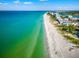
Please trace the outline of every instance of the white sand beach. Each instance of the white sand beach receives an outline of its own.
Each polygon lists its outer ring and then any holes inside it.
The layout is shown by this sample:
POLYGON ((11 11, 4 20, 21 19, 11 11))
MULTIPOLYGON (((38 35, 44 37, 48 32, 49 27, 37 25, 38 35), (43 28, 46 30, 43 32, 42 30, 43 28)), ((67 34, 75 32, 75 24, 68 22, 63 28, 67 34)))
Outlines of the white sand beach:
POLYGON ((46 41, 47 39, 48 49, 49 53, 48 51, 49 55, 49 56, 53 58, 54 57, 55 58, 59 58, 63 57, 70 58, 75 57, 75 58, 79 57, 79 49, 77 48, 75 48, 71 47, 75 45, 71 43, 70 43, 67 41, 65 39, 58 31, 54 25, 53 25, 49 22, 50 18, 47 14, 44 14, 44 24, 47 38, 46 41), (72 49, 70 52, 69 49, 72 49))

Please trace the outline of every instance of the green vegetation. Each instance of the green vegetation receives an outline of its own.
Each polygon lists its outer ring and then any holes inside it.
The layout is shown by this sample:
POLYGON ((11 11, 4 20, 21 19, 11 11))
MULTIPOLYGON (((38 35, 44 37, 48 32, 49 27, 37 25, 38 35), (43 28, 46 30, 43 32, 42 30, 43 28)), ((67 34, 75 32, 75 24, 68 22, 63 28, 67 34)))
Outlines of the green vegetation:
POLYGON ((61 25, 60 27, 59 25, 60 31, 64 32, 62 33, 65 38, 70 42, 75 43, 73 44, 79 45, 79 39, 72 37, 68 35, 64 35, 66 34, 70 34, 73 35, 75 31, 75 29, 76 27, 72 25, 67 26, 63 25, 61 25))
POLYGON ((67 40, 77 45, 79 45, 79 40, 75 38, 68 36, 63 36, 67 38, 67 40))
POLYGON ((47 15, 49 15, 52 21, 55 20, 56 20, 56 19, 55 15, 52 15, 51 12, 48 12, 47 15))
POLYGON ((63 19, 66 17, 62 16, 60 17, 63 19))
POLYGON ((79 15, 79 11, 67 11, 63 12, 59 12, 62 14, 71 15, 79 15))
POLYGON ((66 31, 73 34, 75 30, 75 26, 74 25, 64 26, 66 25, 61 25, 63 31, 66 31))

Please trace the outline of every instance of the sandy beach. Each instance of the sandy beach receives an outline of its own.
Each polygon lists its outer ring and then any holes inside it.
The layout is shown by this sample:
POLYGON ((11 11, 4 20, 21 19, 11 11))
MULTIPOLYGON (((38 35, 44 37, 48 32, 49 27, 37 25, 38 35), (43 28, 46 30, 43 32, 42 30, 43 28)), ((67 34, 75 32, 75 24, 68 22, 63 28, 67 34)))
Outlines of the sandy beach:
POLYGON ((44 14, 44 24, 47 38, 46 40, 48 45, 47 44, 48 48, 49 55, 52 59, 53 57, 55 58, 59 58, 63 57, 61 58, 66 57, 66 58, 77 57, 75 58, 79 57, 79 49, 77 48, 73 48, 73 50, 71 51, 69 51, 70 47, 71 49, 73 45, 74 47, 74 44, 70 43, 67 41, 66 41, 64 37, 59 33, 58 32, 55 26, 53 25, 49 22, 50 18, 47 14, 44 14))

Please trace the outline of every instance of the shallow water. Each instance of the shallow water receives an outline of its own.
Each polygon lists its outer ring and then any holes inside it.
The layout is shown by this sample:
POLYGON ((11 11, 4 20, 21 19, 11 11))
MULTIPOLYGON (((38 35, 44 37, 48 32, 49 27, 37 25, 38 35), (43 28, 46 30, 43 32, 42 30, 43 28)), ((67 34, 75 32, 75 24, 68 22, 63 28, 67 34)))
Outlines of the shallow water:
POLYGON ((0 11, 0 57, 47 57, 47 52, 44 50, 46 50, 44 46, 45 46, 45 35, 43 21, 43 14, 46 12, 42 11, 0 11))

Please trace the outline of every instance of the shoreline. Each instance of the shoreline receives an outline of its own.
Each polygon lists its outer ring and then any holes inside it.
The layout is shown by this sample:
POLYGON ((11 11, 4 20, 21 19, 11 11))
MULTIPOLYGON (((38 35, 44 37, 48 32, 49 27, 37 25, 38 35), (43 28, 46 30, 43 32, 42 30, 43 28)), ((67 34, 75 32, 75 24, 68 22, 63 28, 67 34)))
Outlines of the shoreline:
POLYGON ((52 45, 52 43, 49 44, 50 41, 49 41, 49 37, 52 40, 52 38, 49 36, 49 33, 48 33, 49 31, 47 30, 46 20, 48 20, 48 19, 46 19, 47 17, 46 17, 46 13, 43 15, 43 18, 44 18, 44 28, 45 28, 45 33, 46 35, 45 36, 46 36, 46 40, 45 41, 46 41, 46 45, 47 45, 47 52, 48 52, 48 57, 51 58, 53 57, 53 54, 52 53, 53 51, 52 48, 50 47, 52 45), (49 42, 48 42, 49 41, 49 42))
POLYGON ((46 44, 47 42, 47 47, 48 53, 51 59, 52 58, 64 58, 62 57, 67 58, 75 58, 73 57, 78 58, 79 56, 79 49, 75 48, 72 49, 74 50, 70 51, 68 50, 72 48, 72 46, 74 46, 74 44, 70 43, 66 40, 65 39, 59 32, 58 34, 58 31, 55 27, 55 26, 51 24, 49 20, 50 20, 50 18, 46 13, 43 15, 44 19, 44 24, 45 30, 46 34, 45 32, 46 36, 46 42, 47 40, 46 44))
MULTIPOLYGON (((46 49, 45 49, 47 54, 47 58, 50 58, 49 52, 48 49, 49 47, 48 47, 48 43, 47 40, 48 38, 47 38, 46 30, 45 30, 45 26, 44 27, 45 40, 44 39, 45 43, 44 44, 45 44, 45 47, 46 49)), ((44 22, 44 21, 43 21, 44 22)), ((44 25, 45 25, 45 24, 44 25)))

